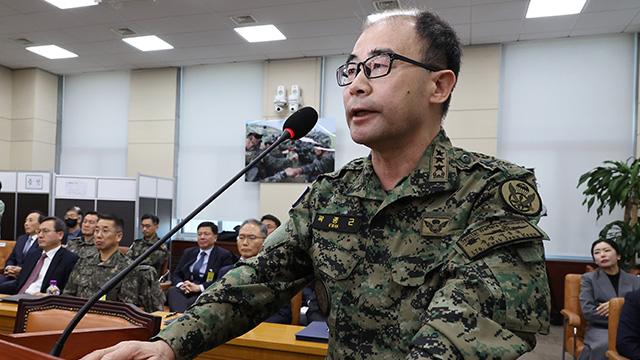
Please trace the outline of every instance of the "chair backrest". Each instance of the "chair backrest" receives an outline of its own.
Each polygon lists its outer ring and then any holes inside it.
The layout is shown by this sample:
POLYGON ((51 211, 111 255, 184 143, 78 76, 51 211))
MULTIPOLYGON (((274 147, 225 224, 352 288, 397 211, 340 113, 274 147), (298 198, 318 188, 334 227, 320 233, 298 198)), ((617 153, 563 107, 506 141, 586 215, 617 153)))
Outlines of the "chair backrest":
POLYGON ((291 322, 292 325, 300 325, 300 311, 302 304, 302 291, 299 292, 299 293, 294 296, 291 300, 292 321, 291 322))
MULTIPOLYGON (((18 305, 14 333, 56 330, 64 329, 79 310, 85 303, 87 299, 67 296, 47 296, 40 299, 21 299, 18 305)), ((131 304, 109 301, 98 301, 79 323, 76 328, 98 328, 120 326, 129 326, 133 325, 148 329, 152 337, 160 331, 161 318, 143 311, 131 304)))
POLYGON ((12 252, 15 245, 15 241, 7 240, 0 240, 0 269, 4 269, 5 264, 11 252, 12 252))
POLYGON ((608 328, 609 328, 608 335, 609 336, 608 341, 609 345, 608 349, 616 351, 616 344, 617 332, 620 315, 624 302, 624 298, 620 297, 616 297, 609 301, 609 305, 608 328))
MULTIPOLYGON (((564 309, 570 310, 572 312, 579 315, 580 319, 580 325, 577 329, 576 334, 581 343, 584 339, 584 337, 586 326, 586 321, 582 312, 579 298, 580 292, 580 283, 582 275, 580 274, 567 274, 565 277, 564 309)), ((573 341, 573 331, 567 323, 567 328, 565 334, 565 344, 569 340, 573 341)))

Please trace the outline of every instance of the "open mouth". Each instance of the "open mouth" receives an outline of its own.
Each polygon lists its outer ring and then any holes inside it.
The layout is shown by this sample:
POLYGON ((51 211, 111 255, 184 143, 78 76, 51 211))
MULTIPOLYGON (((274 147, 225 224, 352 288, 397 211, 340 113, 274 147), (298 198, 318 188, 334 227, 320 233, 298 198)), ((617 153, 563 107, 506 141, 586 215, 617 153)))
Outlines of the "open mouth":
POLYGON ((365 116, 370 113, 371 113, 371 111, 365 110, 359 110, 354 113, 354 115, 359 117, 364 116, 365 116))

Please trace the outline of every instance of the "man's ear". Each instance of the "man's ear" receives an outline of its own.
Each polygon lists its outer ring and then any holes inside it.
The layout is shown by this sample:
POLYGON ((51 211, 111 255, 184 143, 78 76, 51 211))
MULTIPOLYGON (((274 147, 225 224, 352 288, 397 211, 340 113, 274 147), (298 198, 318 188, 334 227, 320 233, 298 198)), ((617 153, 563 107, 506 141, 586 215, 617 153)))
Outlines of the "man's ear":
POLYGON ((449 97, 451 93, 456 82, 456 78, 452 70, 442 70, 441 71, 433 72, 432 75, 432 80, 436 87, 432 93, 430 98, 430 102, 438 104, 444 103, 449 97))

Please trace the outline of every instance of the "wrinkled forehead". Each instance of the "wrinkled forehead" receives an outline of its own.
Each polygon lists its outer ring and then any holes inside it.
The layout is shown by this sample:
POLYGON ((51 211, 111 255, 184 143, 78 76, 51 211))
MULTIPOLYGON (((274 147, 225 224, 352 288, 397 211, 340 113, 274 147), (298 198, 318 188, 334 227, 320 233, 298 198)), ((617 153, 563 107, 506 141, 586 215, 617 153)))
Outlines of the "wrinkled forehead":
POLYGON ((378 21, 365 29, 358 39, 347 61, 362 61, 371 56, 386 52, 390 52, 399 54, 410 57, 419 57, 421 48, 419 39, 415 29, 415 22, 404 18, 391 18, 378 21))
POLYGON ((240 228, 239 233, 240 234, 251 235, 255 235, 259 236, 260 234, 260 230, 258 226, 254 224, 250 223, 246 224, 240 228))

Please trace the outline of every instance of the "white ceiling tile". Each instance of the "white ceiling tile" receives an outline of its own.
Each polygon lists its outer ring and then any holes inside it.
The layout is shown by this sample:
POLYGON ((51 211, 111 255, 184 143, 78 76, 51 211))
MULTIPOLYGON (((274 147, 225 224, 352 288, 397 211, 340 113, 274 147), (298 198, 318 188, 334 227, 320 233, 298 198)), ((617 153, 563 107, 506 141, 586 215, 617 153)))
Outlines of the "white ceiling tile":
POLYGON ((498 3, 474 6, 471 7, 471 23, 486 22, 490 22, 506 20, 522 19, 526 13, 527 1, 514 1, 506 3, 498 3))
MULTIPOLYGON (((127 0, 103 0, 102 5, 86 8, 60 10, 40 0, 0 0, 0 65, 12 68, 37 67, 56 73, 71 73, 140 68, 147 66, 173 66, 240 61, 252 61, 287 57, 318 56, 349 53, 360 32, 362 18, 374 11, 371 0, 127 0), (230 20, 229 15, 252 15, 261 23, 273 22, 289 39, 279 44, 248 44, 232 30, 236 25, 230 20), (110 28, 128 27, 141 34, 157 34, 177 48, 171 50, 145 54, 124 43, 110 28), (12 40, 20 37, 29 38, 33 41, 54 42, 81 55, 73 62, 61 62, 45 59, 29 52, 12 40)), ((401 6, 434 9, 452 24, 464 45, 506 42, 529 39, 550 38, 626 31, 640 32, 640 0, 590 0, 583 14, 542 19, 523 19, 528 0, 400 0, 401 6)))
POLYGON ((29 32, 36 31, 46 30, 48 28, 47 25, 39 21, 28 15, 18 15, 14 16, 6 16, 0 19, 0 34, 16 34, 29 32))
POLYGON ((587 2, 587 3, 583 12, 594 12, 607 10, 628 9, 638 9, 638 0, 591 0, 587 2))
POLYGON ((16 15, 20 13, 14 9, 2 4, 0 4, 0 21, 2 21, 2 16, 16 15))
POLYGON ((623 30, 633 19, 637 15, 633 11, 623 10, 617 10, 613 11, 605 11, 581 14, 576 23, 575 28, 576 29, 600 28, 607 27, 611 28, 616 27, 622 27, 623 30))
POLYGON ((606 27, 590 28, 576 29, 571 32, 571 36, 598 35, 616 33, 620 33, 624 30, 620 27, 616 26, 614 27, 606 27))
POLYGON ((543 39, 550 39, 568 37, 570 32, 571 31, 556 31, 536 33, 524 33, 519 36, 519 41, 538 40, 543 39))
POLYGON ((436 10, 437 14, 439 15, 452 25, 463 24, 469 24, 471 21, 471 7, 459 7, 457 8, 445 8, 436 10))
POLYGON ((471 5, 471 0, 421 0, 417 2, 417 7, 421 8, 425 8, 430 10, 434 10, 439 13, 439 9, 451 8, 456 7, 467 7, 471 5))
POLYGON ((486 22, 480 23, 476 23, 471 25, 471 36, 473 41, 475 41, 476 37, 503 36, 501 35, 512 36, 516 39, 522 25, 522 20, 505 20, 507 21, 486 22))

